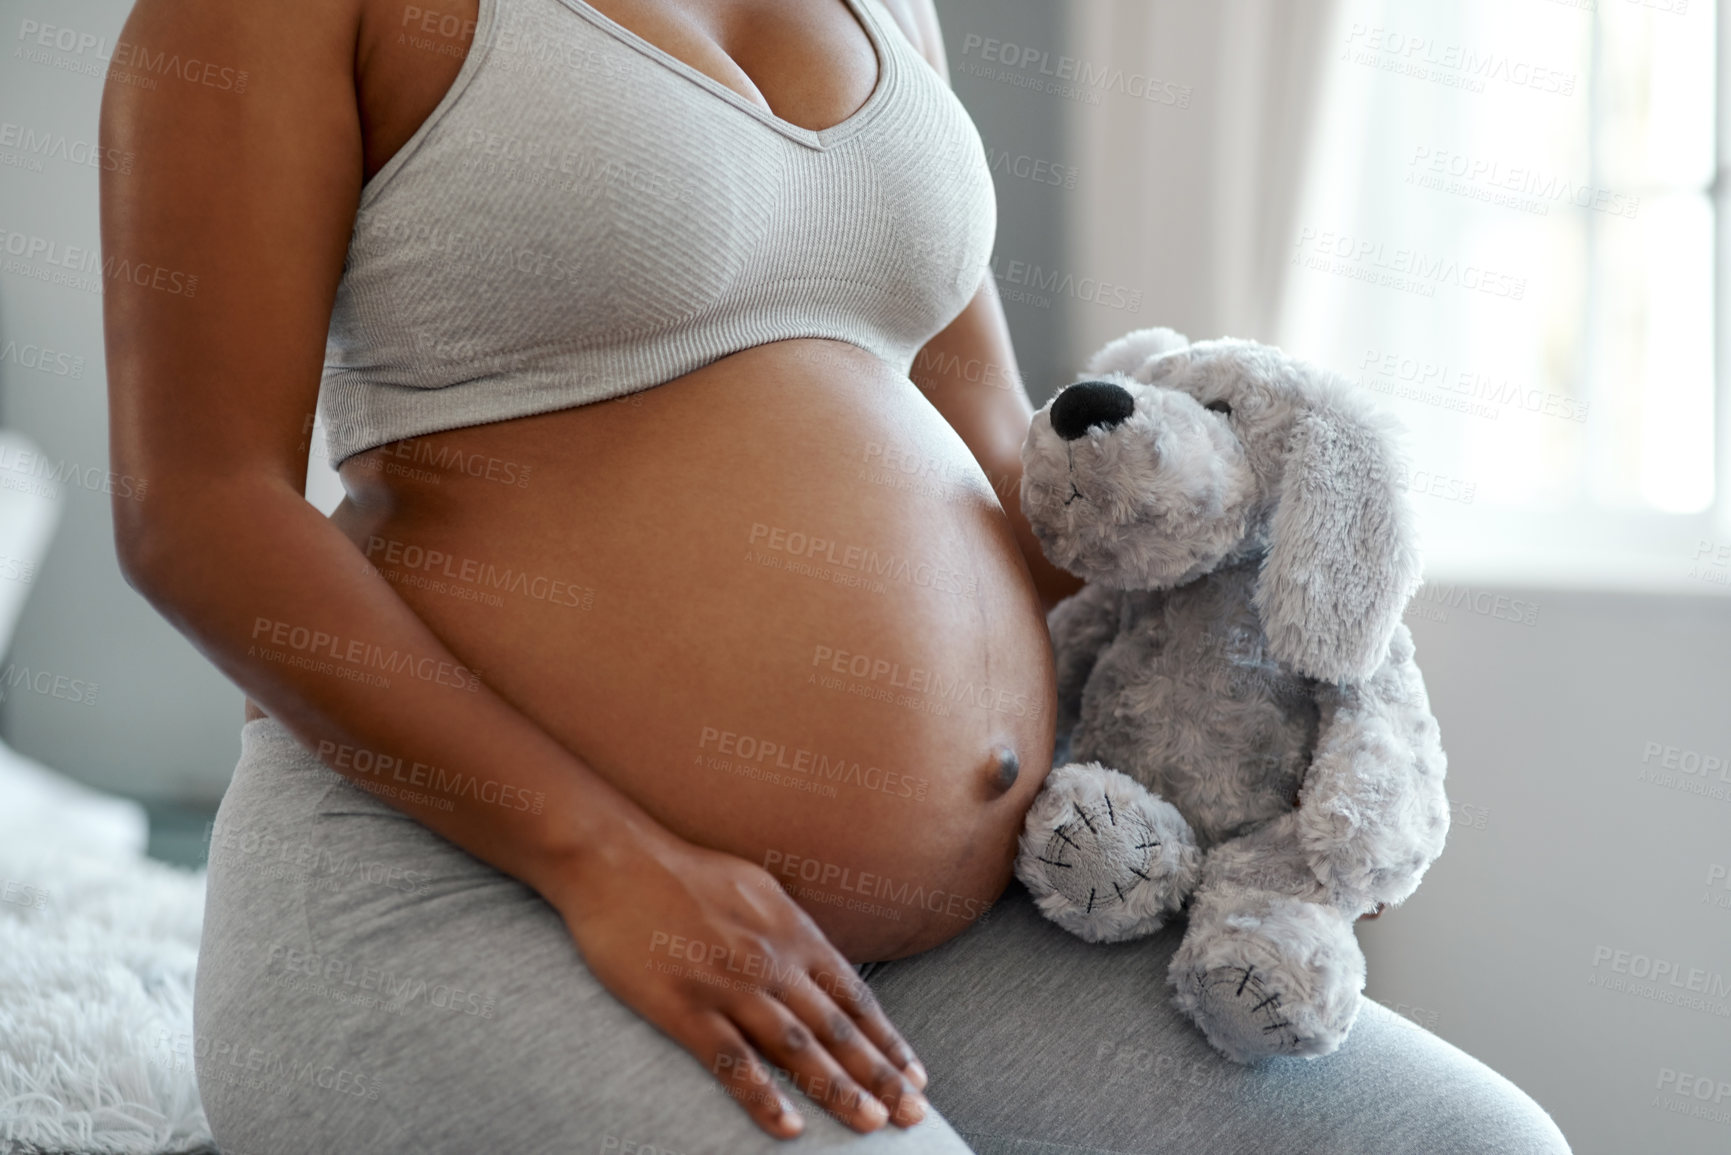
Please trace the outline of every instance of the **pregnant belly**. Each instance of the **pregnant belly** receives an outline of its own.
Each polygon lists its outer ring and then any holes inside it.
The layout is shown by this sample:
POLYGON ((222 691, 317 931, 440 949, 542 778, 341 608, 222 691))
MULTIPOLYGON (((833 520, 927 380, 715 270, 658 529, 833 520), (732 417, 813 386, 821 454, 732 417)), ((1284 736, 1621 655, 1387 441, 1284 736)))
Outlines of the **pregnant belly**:
POLYGON ((628 398, 419 438, 355 457, 342 467, 350 498, 332 517, 432 630, 494 689, 678 835, 765 866, 853 961, 898 957, 937 945, 980 917, 1009 880, 1021 819, 1050 766, 1055 685, 1043 613, 1005 515, 966 446, 912 384, 857 347, 802 339, 757 347, 628 398))

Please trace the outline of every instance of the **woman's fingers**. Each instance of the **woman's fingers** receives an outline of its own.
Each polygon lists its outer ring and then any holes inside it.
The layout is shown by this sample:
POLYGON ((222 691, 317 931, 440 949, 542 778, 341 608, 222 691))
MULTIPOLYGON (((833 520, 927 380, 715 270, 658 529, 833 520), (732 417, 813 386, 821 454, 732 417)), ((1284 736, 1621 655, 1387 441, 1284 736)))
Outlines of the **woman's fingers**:
POLYGON ((755 1122, 772 1137, 785 1139, 798 1135, 804 1128, 804 1120, 782 1094, 768 1069, 753 1051, 737 1028, 722 1013, 705 1010, 695 1014, 676 1038, 688 1050, 703 1062, 729 1095, 742 1105, 755 1122))
POLYGON ((922 1120, 928 1109, 919 1087, 901 1067, 891 1061, 876 1040, 883 1037, 911 1058, 912 1052, 881 1012, 864 983, 849 967, 839 982, 826 981, 830 975, 820 972, 814 982, 796 984, 778 993, 796 1019, 809 1026, 821 1046, 847 1071, 853 1080, 886 1106, 894 1123, 906 1127, 922 1120), (880 1029, 875 1034, 868 1030, 863 1010, 866 999, 880 1029), (842 985, 864 989, 866 994, 837 992, 842 985), (862 1008, 862 1014, 851 1013, 847 1007, 862 1008))
POLYGON ((928 1082, 925 1070, 909 1045, 887 1018, 870 987, 837 952, 836 957, 841 966, 839 977, 827 982, 827 974, 819 976, 819 984, 835 1003, 854 1020, 880 1054, 907 1076, 917 1090, 924 1090, 928 1082))
MULTIPOLYGON (((890 1119, 886 1103, 858 1083, 819 1038, 818 1033, 788 1006, 765 993, 753 993, 743 997, 732 1009, 735 1024, 763 1056, 791 1075, 795 1087, 847 1125, 862 1133, 877 1130, 890 1119)), ((841 1014, 832 1007, 831 1014, 841 1014)))
POLYGON ((561 908, 584 960, 607 988, 691 1052, 769 1136, 788 1139, 803 1132, 804 1122, 768 1064, 784 1068, 797 1088, 857 1132, 872 1132, 890 1122, 909 1127, 930 1114, 921 1092, 926 1079, 909 1046, 889 1023, 868 987, 805 911, 779 891, 768 874, 742 860, 673 840, 646 857, 645 871, 625 874, 633 883, 598 900, 561 908), (643 957, 643 942, 672 942, 667 959, 643 957))

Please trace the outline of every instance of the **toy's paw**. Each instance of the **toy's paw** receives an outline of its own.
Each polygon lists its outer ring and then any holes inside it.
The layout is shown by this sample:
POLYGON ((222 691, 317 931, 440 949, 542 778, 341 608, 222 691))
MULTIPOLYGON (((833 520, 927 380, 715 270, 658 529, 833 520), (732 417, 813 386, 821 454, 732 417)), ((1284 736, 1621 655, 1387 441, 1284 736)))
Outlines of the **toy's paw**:
POLYGON ((1120 941, 1157 931, 1167 916, 1178 911, 1199 880, 1202 859, 1189 825, 1175 808, 1123 774, 1095 763, 1065 765, 1053 771, 1026 816, 1015 871, 1048 919, 1090 942, 1120 941))
POLYGON ((1190 927, 1167 972, 1179 1007, 1193 1018, 1219 1052, 1247 1065, 1274 1056, 1318 1057, 1335 1051, 1346 1037, 1362 1003, 1365 961, 1344 915, 1332 908, 1270 893, 1241 892, 1229 907, 1208 894, 1192 912, 1190 927))

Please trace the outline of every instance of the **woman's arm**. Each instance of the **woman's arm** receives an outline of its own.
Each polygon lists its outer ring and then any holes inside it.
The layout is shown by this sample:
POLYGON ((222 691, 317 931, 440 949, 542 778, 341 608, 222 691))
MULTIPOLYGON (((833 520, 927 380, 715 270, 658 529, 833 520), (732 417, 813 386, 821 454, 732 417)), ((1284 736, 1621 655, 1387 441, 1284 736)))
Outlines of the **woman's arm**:
MULTIPOLYGON (((1034 410, 1021 379, 993 276, 988 272, 974 298, 950 325, 933 337, 919 352, 909 376, 967 444, 987 476, 1011 522, 1045 610, 1082 588, 1084 581, 1047 561, 1020 507, 1021 451, 1034 410)), ((911 40, 946 84, 950 81, 941 30, 932 0, 886 0, 886 4, 911 40)))
POLYGON ((500 809, 399 804, 431 827, 520 878, 552 890, 608 844, 596 825, 609 817, 640 828, 644 816, 481 685, 471 690, 468 672, 335 527, 302 497, 306 472, 305 430, 317 402, 324 340, 358 199, 360 146, 351 73, 358 4, 345 0, 269 12, 210 0, 140 0, 126 22, 121 39, 146 51, 180 52, 250 73, 244 93, 185 83, 147 89, 111 81, 103 93, 101 143, 137 154, 132 174, 109 172, 101 182, 101 240, 105 263, 168 270, 168 278, 109 278, 103 298, 113 469, 147 481, 145 499, 113 498, 117 554, 125 578, 234 682, 313 750, 328 742, 511 782, 550 800, 539 816, 500 809), (395 673, 385 689, 353 679, 368 667, 345 660, 351 644, 409 656, 430 678, 395 673))
POLYGON ((434 766, 456 780, 499 784, 482 802, 479 790, 386 799, 465 850, 538 890, 563 916, 587 964, 610 990, 704 1061, 769 1133, 785 1137, 801 1128, 751 1049, 830 1092, 824 1105, 859 1130, 874 1130, 903 1100, 921 1114, 917 1063, 844 958, 760 867, 683 842, 478 679, 402 601, 345 535, 302 498, 308 456, 303 434, 317 402, 328 326, 356 213, 363 172, 355 70, 359 47, 370 45, 363 0, 263 6, 222 0, 137 0, 121 34, 127 44, 248 73, 245 91, 172 80, 150 90, 112 78, 103 92, 100 143, 137 155, 131 174, 101 174, 101 241, 105 263, 153 272, 109 279, 104 298, 113 469, 146 481, 145 499, 114 498, 116 547, 125 578, 249 696, 343 776, 371 785, 347 749, 390 759, 423 783, 434 766), (780 989, 741 990, 649 968, 652 935, 676 934, 764 955, 780 989), (394 655, 384 686, 366 655, 394 655))

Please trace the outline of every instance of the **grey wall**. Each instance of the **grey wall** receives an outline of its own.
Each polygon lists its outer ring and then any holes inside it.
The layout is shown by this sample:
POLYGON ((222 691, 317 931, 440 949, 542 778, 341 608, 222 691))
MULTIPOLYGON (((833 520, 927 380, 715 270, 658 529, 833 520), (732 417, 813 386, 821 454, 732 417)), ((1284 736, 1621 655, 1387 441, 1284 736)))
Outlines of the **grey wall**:
MULTIPOLYGON (((1724 598, 1498 590, 1539 605, 1533 627, 1462 608, 1446 609, 1443 622, 1407 615, 1449 758, 1448 787, 1455 811, 1448 846, 1411 901, 1358 929, 1369 964, 1369 993, 1503 1072, 1551 1111, 1579 1155, 1616 1155, 1639 1151, 1705 1155, 1731 1148, 1727 1124, 1673 1113, 1697 1100, 1676 1094, 1680 1075, 1709 1077, 1721 1112, 1730 1106, 1731 1029, 1731 769, 1702 770, 1701 754, 1731 766, 1730 601, 1724 598), (1656 960, 1675 965, 1650 991, 1635 975, 1656 960)), ((1439 593, 1464 587, 1439 581, 1439 593)))
MULTIPOLYGON (((1051 269, 1065 268, 1065 218, 1086 175, 1078 171, 1068 154, 1062 101, 995 79, 996 68, 980 68, 982 55, 970 36, 1008 41, 1059 56, 1065 52, 1064 5, 1053 0, 936 0, 954 90, 972 117, 986 146, 997 194, 998 217, 992 267, 1001 284, 1016 281, 1015 262, 1051 269)), ((1066 364, 1066 327, 1070 319, 1060 300, 1040 304, 1017 301, 1011 293, 1003 302, 1024 384, 1037 406, 1073 377, 1078 366, 1066 364)))
POLYGON ((215 799, 238 757, 242 696, 122 581, 115 558, 108 495, 102 491, 108 458, 101 296, 90 287, 45 282, 74 245, 94 252, 98 244, 98 169, 26 151, 24 133, 64 138, 64 155, 84 157, 96 140, 103 67, 96 57, 110 51, 130 5, 122 0, 3 0, 0 4, 0 36, 6 44, 0 79, 0 217, 0 350, 12 342, 13 354, 0 360, 0 420, 34 438, 56 473, 76 465, 91 487, 66 486, 63 519, 43 568, 36 578, 6 664, 97 683, 94 706, 14 689, 0 708, 0 734, 18 750, 89 782, 141 797, 215 799), (78 377, 25 367, 19 353, 26 347, 54 349, 70 358, 55 367, 83 365, 78 377), (71 52, 37 46, 25 21, 72 31, 71 52), (30 256, 30 240, 57 246, 30 256))

